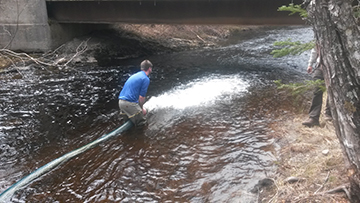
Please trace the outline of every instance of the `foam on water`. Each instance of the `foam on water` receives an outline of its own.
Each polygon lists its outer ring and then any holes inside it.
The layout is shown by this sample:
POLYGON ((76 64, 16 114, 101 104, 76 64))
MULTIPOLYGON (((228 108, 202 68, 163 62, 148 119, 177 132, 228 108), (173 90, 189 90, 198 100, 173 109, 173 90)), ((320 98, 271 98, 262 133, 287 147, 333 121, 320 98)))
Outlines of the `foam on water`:
POLYGON ((176 87, 169 91, 162 94, 158 96, 152 97, 144 106, 149 110, 165 108, 182 109, 189 107, 209 105, 217 100, 228 98, 232 95, 236 93, 246 92, 249 85, 240 75, 211 75, 210 77, 198 79, 182 85, 176 87))

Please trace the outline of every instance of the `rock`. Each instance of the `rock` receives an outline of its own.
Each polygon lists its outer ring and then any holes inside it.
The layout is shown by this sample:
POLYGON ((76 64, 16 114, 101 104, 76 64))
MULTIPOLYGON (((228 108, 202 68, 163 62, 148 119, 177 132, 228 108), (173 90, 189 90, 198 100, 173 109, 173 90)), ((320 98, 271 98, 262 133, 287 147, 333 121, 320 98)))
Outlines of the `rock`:
POLYGON ((274 180, 269 178, 264 178, 266 179, 259 180, 258 182, 251 191, 252 193, 256 193, 262 189, 262 188, 269 187, 274 185, 274 180))
POLYGON ((285 185, 287 183, 293 184, 291 183, 294 183, 303 181, 307 180, 305 178, 301 178, 292 176, 287 178, 284 180, 285 185))
POLYGON ((324 155, 328 155, 329 151, 330 150, 326 149, 322 151, 323 156, 324 155))

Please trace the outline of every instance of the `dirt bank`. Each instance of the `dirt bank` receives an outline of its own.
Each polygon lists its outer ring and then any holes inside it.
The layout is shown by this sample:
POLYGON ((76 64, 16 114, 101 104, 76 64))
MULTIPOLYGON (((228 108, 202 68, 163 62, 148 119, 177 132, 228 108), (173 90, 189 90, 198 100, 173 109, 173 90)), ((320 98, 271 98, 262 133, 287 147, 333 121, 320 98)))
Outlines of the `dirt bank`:
MULTIPOLYGON (((276 99, 270 100, 266 97, 262 97, 258 100, 261 104, 274 106, 273 112, 263 112, 264 117, 271 113, 277 118, 270 126, 272 130, 268 135, 273 137, 278 148, 274 153, 278 159, 274 163, 277 167, 276 175, 268 177, 271 184, 267 184, 258 191, 259 202, 273 202, 290 203, 294 202, 301 203, 315 202, 330 203, 349 202, 345 192, 348 188, 347 174, 343 154, 341 150, 339 141, 336 136, 334 127, 331 121, 325 121, 321 115, 320 120, 320 126, 311 128, 306 127, 301 124, 308 116, 307 114, 311 97, 311 94, 306 95, 300 100, 295 100, 287 94, 276 89, 266 92, 276 95, 276 99)), ((323 98, 327 98, 325 94, 323 98)))
MULTIPOLYGON (((36 59, 44 62, 46 66, 57 66, 72 65, 90 63, 95 63, 99 66, 108 66, 117 65, 121 60, 163 53, 218 46, 218 43, 225 39, 234 31, 245 30, 250 29, 237 26, 211 25, 152 25, 130 24, 120 24, 112 26, 114 28, 107 30, 95 31, 89 35, 77 38, 60 46, 55 50, 42 54, 34 54, 36 59)), ((19 66, 25 66, 34 61, 30 60, 26 57, 22 56, 15 56, 0 50, 0 69, 15 64, 19 66)))

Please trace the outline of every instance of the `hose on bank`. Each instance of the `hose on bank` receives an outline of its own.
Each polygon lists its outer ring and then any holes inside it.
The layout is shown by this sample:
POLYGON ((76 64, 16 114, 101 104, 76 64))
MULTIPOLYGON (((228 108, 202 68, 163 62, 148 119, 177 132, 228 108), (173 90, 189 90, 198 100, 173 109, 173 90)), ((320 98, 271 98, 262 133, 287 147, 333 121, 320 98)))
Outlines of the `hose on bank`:
POLYGON ((48 163, 34 171, 17 182, 0 194, 0 203, 5 203, 10 202, 10 200, 14 193, 18 190, 27 185, 31 182, 36 179, 58 166, 62 164, 80 154, 115 136, 119 135, 123 132, 130 129, 133 125, 133 123, 129 120, 128 120, 121 126, 110 133, 106 134, 99 138, 87 144, 68 153, 48 163))

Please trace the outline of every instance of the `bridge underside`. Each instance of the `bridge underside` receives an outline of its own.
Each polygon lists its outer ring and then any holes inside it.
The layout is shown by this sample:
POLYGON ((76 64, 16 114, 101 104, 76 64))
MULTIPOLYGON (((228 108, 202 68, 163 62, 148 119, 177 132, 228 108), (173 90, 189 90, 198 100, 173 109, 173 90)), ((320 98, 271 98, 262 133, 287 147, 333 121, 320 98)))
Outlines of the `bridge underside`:
POLYGON ((161 24, 227 24, 250 25, 303 25, 304 23, 298 15, 289 16, 289 12, 281 12, 277 11, 279 7, 290 3, 301 4, 303 0, 30 0, 20 0, 14 1, 4 0, 0 0, 0 36, 0 48, 33 52, 34 51, 47 51, 55 48, 74 37, 83 35, 93 30, 109 28, 111 24, 118 23, 161 24))
POLYGON ((295 4, 301 4, 303 0, 207 0, 155 0, 151 1, 147 0, 139 1, 130 0, 126 1, 87 1, 47 0, 47 8, 49 18, 60 23, 132 23, 187 24, 229 24, 252 25, 292 25, 305 24, 298 15, 291 15, 290 17, 288 12, 280 12, 276 10, 281 6, 288 5, 292 2, 295 4))

